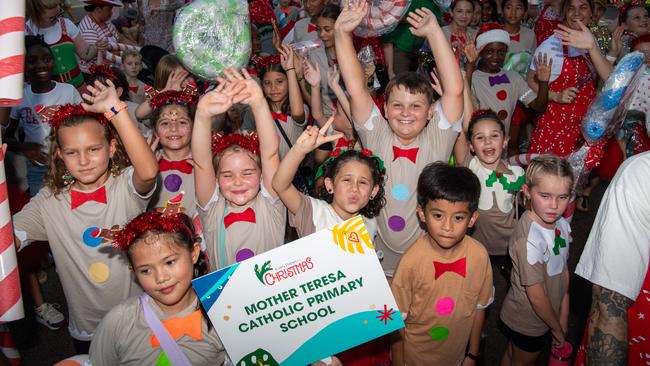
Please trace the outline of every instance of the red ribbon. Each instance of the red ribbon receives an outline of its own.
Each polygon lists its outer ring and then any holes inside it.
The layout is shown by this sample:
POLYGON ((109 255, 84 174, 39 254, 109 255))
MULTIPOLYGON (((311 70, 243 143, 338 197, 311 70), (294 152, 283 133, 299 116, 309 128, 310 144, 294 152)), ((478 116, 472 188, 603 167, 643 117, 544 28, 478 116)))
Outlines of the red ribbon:
POLYGON ((435 278, 436 280, 446 272, 454 272, 463 277, 463 279, 466 275, 466 256, 454 262, 448 263, 444 263, 435 261, 433 262, 435 269, 435 278))
POLYGON ((71 209, 74 209, 84 204, 85 202, 92 201, 105 204, 107 203, 106 192, 105 186, 102 187, 92 192, 87 193, 75 190, 71 190, 71 209))
POLYGON ((255 212, 252 208, 249 208, 244 211, 239 213, 231 213, 227 214, 224 218, 224 225, 226 229, 232 224, 236 222, 244 221, 245 222, 256 223, 256 219, 255 212))
POLYGON ((281 113, 271 112, 272 116, 272 118, 277 119, 275 120, 280 120, 284 122, 287 122, 287 115, 283 113, 281 113))
POLYGON ((410 160, 414 163, 416 163, 417 154, 420 148, 404 149, 400 148, 396 146, 393 146, 393 152, 394 156, 393 161, 394 161, 398 158, 402 157, 406 158, 410 160))
POLYGON ((182 160, 178 161, 170 161, 165 159, 161 159, 159 163, 159 171, 162 172, 172 170, 176 170, 186 174, 192 174, 193 168, 189 163, 187 159, 182 160))

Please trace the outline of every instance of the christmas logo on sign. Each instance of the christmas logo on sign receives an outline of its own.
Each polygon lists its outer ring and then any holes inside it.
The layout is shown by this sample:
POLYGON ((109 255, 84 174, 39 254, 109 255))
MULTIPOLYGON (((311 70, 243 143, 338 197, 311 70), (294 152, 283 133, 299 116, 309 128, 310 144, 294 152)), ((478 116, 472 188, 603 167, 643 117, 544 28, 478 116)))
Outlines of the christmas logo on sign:
POLYGON ((404 327, 403 321, 376 255, 362 218, 358 216, 332 227, 194 280, 193 285, 232 361, 237 365, 305 365, 351 348, 404 327))

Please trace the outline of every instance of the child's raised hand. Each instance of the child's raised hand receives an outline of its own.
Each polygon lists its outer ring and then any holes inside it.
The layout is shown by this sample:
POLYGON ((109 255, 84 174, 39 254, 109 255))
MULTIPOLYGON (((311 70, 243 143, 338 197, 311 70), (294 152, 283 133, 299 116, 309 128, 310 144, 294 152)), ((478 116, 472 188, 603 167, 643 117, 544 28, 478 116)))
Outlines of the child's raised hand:
POLYGON ((433 32, 439 26, 436 18, 432 11, 426 8, 419 8, 414 11, 409 13, 407 17, 407 22, 411 25, 410 30, 413 35, 420 37, 425 37, 433 32))
POLYGON ((274 47, 277 51, 280 51, 282 47, 282 41, 280 33, 276 23, 272 22, 273 29, 272 38, 272 43, 274 47))
POLYGON ((550 78, 551 74, 552 66, 552 58, 549 58, 546 53, 539 53, 534 59, 535 64, 536 68, 536 74, 538 82, 548 82, 550 78))
POLYGON ((183 88, 181 86, 183 81, 189 76, 189 72, 184 69, 178 69, 173 71, 169 76, 166 84, 164 90, 174 90, 179 91, 183 88))
POLYGON ((618 57, 623 47, 623 37, 625 30, 623 26, 618 26, 613 33, 608 54, 614 57, 618 57))
POLYGON ((294 61, 294 64, 296 75, 299 81, 304 75, 304 60, 296 51, 292 49, 294 61))
POLYGON ((248 95, 243 93, 245 86, 240 83, 229 82, 220 78, 217 80, 221 83, 213 90, 201 97, 198 103, 196 111, 196 117, 203 119, 208 119, 214 116, 224 113, 234 104, 238 102, 239 98, 247 97, 248 95))
POLYGON ((319 129, 314 126, 308 126, 302 134, 298 138, 294 144, 295 149, 306 155, 317 148, 319 146, 323 144, 335 141, 344 136, 340 133, 327 136, 328 130, 333 122, 334 118, 333 116, 319 129))
POLYGON ((345 5, 337 19, 334 27, 336 31, 347 33, 352 33, 354 30, 361 22, 368 12, 368 6, 367 1, 363 0, 351 1, 353 0, 346 0, 345 5))
POLYGON ((294 69, 295 72, 294 61, 294 53, 292 49, 289 45, 286 44, 282 44, 280 49, 278 51, 280 54, 280 62, 282 67, 285 72, 290 69, 294 69))
POLYGON ((95 81, 94 85, 90 85, 86 88, 89 93, 85 93, 81 96, 90 103, 81 103, 82 107, 87 111, 98 113, 104 113, 110 111, 111 108, 117 105, 120 101, 115 86, 110 79, 106 81, 106 85, 98 80, 95 81))
POLYGON ((240 102, 245 104, 250 105, 260 102, 267 103, 264 96, 262 89, 258 82, 250 76, 246 69, 242 69, 241 73, 234 68, 229 69, 231 70, 224 69, 223 72, 226 77, 229 84, 244 85, 233 98, 233 104, 240 103, 240 102))
POLYGON ((443 91, 442 86, 437 75, 437 69, 435 69, 430 72, 431 81, 432 79, 431 85, 433 89, 437 94, 441 96, 443 95, 443 91))
POLYGON ((339 86, 340 77, 340 73, 337 66, 333 65, 332 67, 328 69, 326 74, 327 76, 328 82, 328 86, 332 89, 339 86))
POLYGON ((478 50, 474 44, 475 43, 471 43, 467 45, 466 44, 464 51, 464 53, 467 59, 468 64, 475 65, 475 64, 479 57, 481 51, 482 51, 483 47, 479 48, 478 50))
POLYGON ((304 77, 308 84, 313 87, 320 87, 320 79, 321 77, 320 72, 320 68, 318 64, 313 64, 307 60, 304 60, 304 77))

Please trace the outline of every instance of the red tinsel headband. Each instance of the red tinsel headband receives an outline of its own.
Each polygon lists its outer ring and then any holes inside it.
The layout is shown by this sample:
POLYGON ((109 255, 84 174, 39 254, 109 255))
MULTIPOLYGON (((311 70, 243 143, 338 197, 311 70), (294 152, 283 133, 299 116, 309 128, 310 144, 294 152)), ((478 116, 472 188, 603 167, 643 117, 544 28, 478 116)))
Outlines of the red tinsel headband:
POLYGON ((103 125, 108 125, 108 120, 101 114, 87 111, 79 104, 66 104, 62 105, 54 105, 45 107, 41 105, 36 106, 35 110, 38 114, 42 122, 49 123, 56 132, 63 122, 73 117, 80 116, 85 116, 96 120, 103 125))
POLYGON ((643 8, 643 5, 639 2, 635 1, 631 1, 622 5, 619 11, 619 23, 621 23, 622 24, 625 20, 628 11, 633 8, 637 8, 638 7, 643 8))
POLYGON ((91 74, 97 74, 105 77, 106 78, 111 80, 114 84, 116 88, 121 87, 125 90, 125 86, 121 84, 120 78, 118 78, 114 70, 111 65, 104 64, 100 65, 91 65, 89 69, 91 74))
POLYGON ((193 238, 195 236, 192 230, 183 218, 184 214, 178 213, 171 215, 167 215, 157 211, 150 211, 139 215, 128 223, 121 229, 115 233, 113 240, 113 246, 121 250, 126 251, 140 235, 149 231, 156 230, 171 233, 183 231, 193 238))
POLYGON ((262 25, 274 23, 276 22, 275 14, 271 6, 269 1, 265 0, 256 0, 248 3, 249 15, 251 22, 255 24, 262 25))
POLYGON ((224 136, 216 133, 212 135, 212 151, 213 155, 217 155, 233 145, 237 145, 249 151, 258 156, 260 155, 259 146, 259 141, 255 133, 245 134, 234 133, 224 136))
POLYGON ((631 49, 633 49, 640 44, 645 43, 650 43, 650 33, 646 33, 637 37, 632 40, 630 45, 631 49))
POLYGON ((157 111, 160 107, 172 104, 177 104, 189 107, 195 105, 198 101, 198 93, 196 89, 196 84, 190 81, 181 91, 172 90, 158 91, 152 88, 145 89, 146 96, 149 98, 152 111, 157 111))
POLYGON ((263 68, 268 65, 273 64, 280 64, 280 60, 281 60, 279 55, 269 55, 267 56, 261 57, 257 57, 252 60, 255 68, 258 74, 259 75, 260 75, 263 68))
POLYGON ((494 117, 498 118, 495 112, 491 109, 479 109, 472 113, 471 120, 477 120, 488 116, 490 117, 494 117))

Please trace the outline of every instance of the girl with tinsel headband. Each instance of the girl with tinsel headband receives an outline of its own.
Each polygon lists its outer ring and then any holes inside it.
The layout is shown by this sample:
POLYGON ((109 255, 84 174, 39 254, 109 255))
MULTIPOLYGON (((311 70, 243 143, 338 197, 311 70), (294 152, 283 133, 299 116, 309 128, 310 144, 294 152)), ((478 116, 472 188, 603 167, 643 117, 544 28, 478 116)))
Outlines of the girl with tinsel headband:
POLYGON ((220 85, 201 99, 198 104, 191 144, 194 164, 195 192, 211 267, 217 269, 249 258, 283 244, 287 212, 270 184, 279 165, 278 140, 269 106, 260 87, 245 70, 241 76, 235 69, 223 71, 228 80, 219 78, 220 85), (211 141, 211 126, 213 117, 226 111, 234 104, 241 102, 249 106, 255 119, 259 141, 255 135, 232 134, 224 137, 218 136, 211 141))
POLYGON ((94 366, 113 365, 152 365, 157 364, 188 365, 222 365, 225 355, 224 348, 215 331, 201 310, 197 296, 191 286, 191 280, 207 273, 207 265, 199 244, 200 239, 193 228, 189 217, 182 213, 152 211, 138 215, 114 235, 113 246, 126 253, 130 268, 144 292, 117 305, 104 317, 93 339, 90 351, 90 361, 94 366))
POLYGON ((48 107, 41 111, 41 118, 51 124, 51 159, 45 187, 13 219, 17 244, 21 247, 37 240, 49 240, 69 309, 69 328, 77 354, 86 354, 98 323, 111 308, 127 298, 139 292, 120 255, 108 245, 103 245, 111 240, 114 227, 145 210, 153 190, 158 169, 154 156, 126 110, 126 105, 120 101, 113 83, 109 80, 106 85, 96 81, 83 96, 89 103, 48 107))

